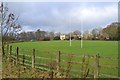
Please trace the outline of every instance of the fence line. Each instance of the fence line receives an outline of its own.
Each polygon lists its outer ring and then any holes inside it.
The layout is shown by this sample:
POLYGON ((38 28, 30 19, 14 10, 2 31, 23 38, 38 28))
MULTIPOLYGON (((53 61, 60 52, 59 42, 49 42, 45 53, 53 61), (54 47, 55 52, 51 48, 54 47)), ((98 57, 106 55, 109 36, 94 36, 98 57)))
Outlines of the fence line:
MULTIPOLYGON (((29 50, 26 51, 32 53, 31 55, 25 54, 20 54, 19 49, 20 51, 19 47, 16 48, 16 52, 14 52, 12 48, 13 48, 12 46, 8 47, 10 46, 7 46, 6 52, 9 53, 9 58, 14 60, 16 63, 16 65, 20 64, 30 66, 33 68, 41 68, 41 69, 49 70, 49 66, 47 64, 40 62, 35 61, 39 59, 40 59, 39 61, 46 59, 50 61, 54 60, 56 65, 56 70, 58 71, 63 70, 61 69, 67 70, 68 67, 66 68, 61 65, 61 63, 62 63, 66 64, 65 63, 69 64, 69 69, 74 72, 80 72, 84 74, 85 75, 80 75, 82 76, 93 75, 95 79, 96 78, 99 78, 100 76, 111 77, 116 78, 120 78, 120 77, 106 74, 103 74, 99 73, 100 68, 109 68, 115 70, 120 70, 120 67, 113 67, 106 65, 100 65, 99 62, 100 57, 101 59, 103 58, 109 60, 107 59, 112 60, 120 60, 119 58, 106 57, 100 56, 99 55, 99 54, 94 56, 92 55, 90 56, 89 54, 88 56, 84 55, 81 56, 76 54, 64 54, 60 51, 56 52, 56 60, 54 57, 53 59, 44 57, 37 56, 35 55, 37 51, 38 53, 39 51, 34 49, 29 51, 29 50), (66 56, 77 57, 82 58, 82 62, 68 61, 67 61, 63 59, 61 59, 62 54, 63 55, 66 56), (84 71, 83 69, 81 70, 75 69, 71 69, 71 66, 73 64, 82 65, 82 68, 84 68, 84 71), (94 60, 94 64, 92 65, 93 64, 89 64, 89 59, 88 61, 86 60, 90 58, 92 58, 94 60), (94 68, 94 72, 93 73, 89 72, 89 70, 88 66, 90 66, 94 68), (45 69, 45 65, 47 68, 45 69), (27 59, 30 58, 29 60, 27 59), (42 67, 43 65, 44 67, 42 67), (20 57, 21 56, 23 57, 20 57)), ((55 52, 51 53, 53 52, 50 52, 46 51, 46 53, 55 54, 55 52)))

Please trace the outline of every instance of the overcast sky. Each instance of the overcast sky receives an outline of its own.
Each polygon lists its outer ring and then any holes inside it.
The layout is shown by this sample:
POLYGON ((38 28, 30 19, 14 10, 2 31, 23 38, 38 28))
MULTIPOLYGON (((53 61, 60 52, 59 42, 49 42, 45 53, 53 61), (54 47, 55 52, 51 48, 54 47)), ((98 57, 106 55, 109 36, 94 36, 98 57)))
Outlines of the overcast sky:
POLYGON ((106 25, 110 24, 113 22, 118 21, 118 3, 116 2, 112 3, 114 2, 83 2, 63 2, 9 2, 8 5, 9 9, 16 14, 19 18, 18 22, 23 26, 23 30, 26 31, 31 31, 35 30, 40 29, 47 31, 51 31, 67 33, 68 32, 76 30, 80 30, 82 25, 84 31, 86 30, 90 30, 94 28, 105 27, 106 27, 106 25))

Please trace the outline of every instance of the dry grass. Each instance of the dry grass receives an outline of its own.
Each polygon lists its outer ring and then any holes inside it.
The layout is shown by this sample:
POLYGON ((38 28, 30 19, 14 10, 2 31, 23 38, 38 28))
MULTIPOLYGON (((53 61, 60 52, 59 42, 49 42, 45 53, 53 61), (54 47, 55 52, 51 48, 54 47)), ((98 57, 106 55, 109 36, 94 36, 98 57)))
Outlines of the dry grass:
POLYGON ((16 65, 15 62, 11 61, 7 58, 4 57, 3 60, 3 70, 2 74, 3 78, 67 78, 59 72, 53 70, 51 71, 44 71, 37 69, 25 66, 19 65, 20 64, 16 65))

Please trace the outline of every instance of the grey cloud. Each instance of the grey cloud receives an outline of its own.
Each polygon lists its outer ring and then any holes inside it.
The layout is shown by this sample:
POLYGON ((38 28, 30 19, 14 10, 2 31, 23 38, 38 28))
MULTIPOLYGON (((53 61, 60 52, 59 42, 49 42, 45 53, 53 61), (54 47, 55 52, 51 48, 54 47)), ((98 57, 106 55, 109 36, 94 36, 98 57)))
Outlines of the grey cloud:
MULTIPOLYGON (((35 30, 39 28, 45 30, 51 31, 52 30, 59 32, 69 32, 75 30, 80 30, 81 24, 80 17, 84 15, 81 14, 81 11, 85 8, 82 6, 81 8, 81 3, 49 3, 16 3, 12 2, 14 3, 8 3, 8 8, 9 6, 10 10, 16 13, 16 15, 19 15, 19 22, 23 27, 24 30, 35 30)), ((110 3, 104 4, 104 7, 102 7, 101 8, 102 3, 95 3, 97 4, 96 6, 94 2, 93 4, 91 3, 87 3, 86 10, 87 11, 88 9, 88 15, 86 11, 85 15, 87 16, 85 20, 84 19, 82 26, 83 24, 84 30, 90 29, 89 30, 95 27, 102 27, 107 24, 114 21, 117 21, 117 16, 114 14, 118 14, 116 12, 112 12, 114 9, 113 8, 117 9, 116 5, 117 3, 112 4, 110 3), (95 12, 96 9, 101 10, 101 12, 99 11, 99 13, 96 13, 96 15, 98 16, 94 17, 95 13, 94 13, 91 12, 90 9, 91 11, 94 6, 95 10, 93 9, 94 12, 95 12), (105 8, 106 9, 106 7, 111 8, 109 12, 109 10, 106 10, 108 13, 104 13, 103 9, 105 8), (89 17, 89 13, 92 14, 89 17), (112 14, 108 14, 110 12, 111 10, 111 13, 112 14), (89 5, 92 5, 92 7, 90 6, 89 8, 89 5), (102 12, 104 15, 100 15, 102 14, 102 12), (107 17, 103 16, 106 15, 107 17)))

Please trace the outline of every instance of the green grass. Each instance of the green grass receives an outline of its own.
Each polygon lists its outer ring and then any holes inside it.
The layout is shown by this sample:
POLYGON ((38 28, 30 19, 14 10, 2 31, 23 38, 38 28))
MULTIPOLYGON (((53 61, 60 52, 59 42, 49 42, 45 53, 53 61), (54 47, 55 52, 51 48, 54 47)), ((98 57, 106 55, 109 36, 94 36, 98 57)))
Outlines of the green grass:
POLYGON ((28 49, 30 50, 34 48, 37 50, 44 51, 59 51, 59 50, 66 53, 82 54, 87 54, 91 55, 94 54, 98 54, 99 52, 99 55, 104 56, 108 56, 117 57, 118 55, 118 42, 116 41, 83 41, 83 48, 80 47, 80 41, 72 41, 72 45, 70 48, 69 43, 69 41, 40 41, 38 42, 24 42, 16 43, 12 43, 13 47, 19 47, 21 49, 28 49))
MULTIPOLYGON (((80 47, 80 41, 72 41, 72 46, 69 46, 69 41, 46 41, 30 42, 24 42, 14 43, 10 44, 13 46, 13 51, 15 51, 15 48, 18 47, 19 47, 20 51, 20 53, 24 54, 28 54, 30 55, 32 54, 32 50, 33 48, 40 51, 41 52, 36 51, 36 56, 41 56, 51 58, 55 58, 56 55, 52 55, 48 54, 45 53, 52 52, 56 53, 57 51, 61 51, 61 53, 66 54, 72 54, 70 53, 74 54, 85 55, 83 54, 88 55, 94 55, 99 54, 100 56, 104 56, 116 58, 118 57, 118 41, 89 41, 85 40, 84 42, 83 40, 83 48, 80 47), (25 50, 30 50, 30 52, 26 52, 22 50, 24 49, 25 50)), ((105 59, 100 59, 100 65, 105 65, 116 66, 117 68, 118 64, 118 61, 114 61, 105 59)), ((103 73, 114 75, 117 75, 118 74, 118 70, 106 69, 100 69, 100 72, 103 73)), ((81 59, 78 57, 71 59, 74 61, 81 62, 81 59)), ((40 62, 47 63, 50 61, 48 60, 38 60, 35 62, 40 62)), ((81 65, 80 65, 75 66, 74 64, 73 68, 80 69, 81 65)), ((62 57, 61 55, 62 59, 67 60, 68 55, 67 57, 63 56, 62 57)), ((92 60, 91 59, 90 64, 93 64, 94 60, 92 60)), ((64 63, 60 63, 64 66, 66 66, 68 65, 64 63)))

